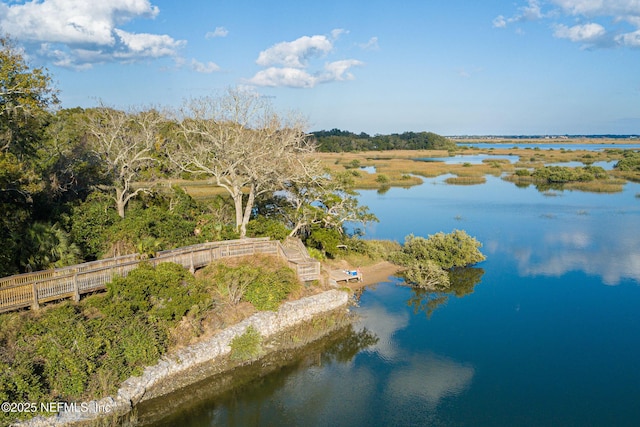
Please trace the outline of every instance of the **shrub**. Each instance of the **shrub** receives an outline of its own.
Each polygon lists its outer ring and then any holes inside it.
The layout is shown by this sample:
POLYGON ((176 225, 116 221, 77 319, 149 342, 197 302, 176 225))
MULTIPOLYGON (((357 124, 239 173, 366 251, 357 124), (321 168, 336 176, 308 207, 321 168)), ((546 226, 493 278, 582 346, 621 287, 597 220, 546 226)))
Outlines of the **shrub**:
POLYGON ((455 267, 462 267, 482 261, 486 258, 480 251, 481 243, 461 230, 455 230, 447 235, 441 232, 434 235, 430 235, 427 239, 410 235, 406 237, 402 250, 396 253, 391 257, 393 261, 408 268, 402 273, 409 284, 422 288, 429 289, 449 288, 450 280, 449 275, 447 271, 455 267))
POLYGON ((324 251, 329 258, 335 258, 339 252, 338 245, 342 244, 342 236, 338 231, 334 229, 319 228, 312 231, 310 235, 307 239, 306 244, 311 247, 324 251))
POLYGON ((623 158, 617 162, 614 168, 621 171, 631 171, 640 172, 640 151, 625 150, 623 153, 623 158))
POLYGON ((403 273, 406 281, 420 288, 432 290, 443 288, 448 288, 450 284, 449 273, 433 261, 427 259, 427 261, 412 266, 403 273))
POLYGON ((231 349, 230 358, 235 361, 245 361, 253 359, 260 355, 262 351, 261 345, 263 340, 261 335, 255 328, 255 327, 250 324, 242 335, 236 337, 232 340, 230 345, 231 349))
POLYGON ((157 321, 166 322, 171 325, 180 320, 189 310, 192 306, 204 302, 206 295, 190 273, 180 265, 171 263, 163 263, 154 268, 148 264, 142 264, 123 278, 117 278, 107 285, 107 303, 103 309, 109 313, 121 318, 125 318, 142 312, 153 322, 157 321))
POLYGON ((236 260, 237 265, 221 263, 213 264, 203 270, 205 280, 212 284, 217 293, 223 297, 229 304, 235 305, 242 301, 250 302, 257 310, 276 310, 280 304, 289 294, 300 286, 294 271, 287 267, 283 262, 272 257, 262 256, 257 256, 250 259, 247 258, 236 260))
POLYGON ((151 206, 146 208, 136 207, 130 208, 125 218, 112 226, 110 232, 110 243, 123 245, 129 250, 133 251, 138 249, 141 243, 153 240, 157 243, 153 245, 154 250, 165 250, 187 245, 197 242, 194 232, 196 224, 195 220, 186 220, 179 214, 171 212, 159 206, 151 206))
POLYGON ((276 240, 283 240, 287 238, 291 231, 280 221, 262 216, 259 216, 255 219, 250 221, 247 225, 247 235, 250 237, 269 237, 276 240))
POLYGON ((354 159, 348 163, 344 166, 346 170, 347 169, 356 169, 360 167, 361 166, 361 162, 357 159, 354 159))
POLYGON ((381 184, 386 184, 390 182, 390 180, 388 176, 384 174, 378 174, 375 181, 381 184))
POLYGON ((273 311, 277 310, 281 302, 294 290, 299 286, 295 272, 289 268, 285 267, 281 267, 274 271, 262 271, 258 278, 249 285, 244 295, 244 299, 253 304, 255 308, 262 311, 267 310, 273 311))
POLYGON ((222 263, 209 265, 202 273, 208 276, 218 294, 224 298, 230 305, 237 305, 243 298, 246 291, 252 282, 258 279, 261 273, 260 269, 247 265, 243 265, 235 267, 229 266, 222 263))
POLYGON ((78 244, 83 254, 86 259, 97 259, 107 250, 106 245, 109 227, 120 220, 116 211, 112 205, 111 199, 99 192, 95 192, 90 195, 85 202, 74 208, 71 215, 71 234, 72 240, 78 244))
POLYGON ((449 269, 453 267, 461 267, 477 263, 486 259, 479 249, 483 245, 474 238, 468 235, 465 231, 459 230, 455 230, 451 233, 447 234, 440 232, 430 236, 426 239, 422 237, 416 237, 412 235, 407 236, 402 251, 404 255, 404 259, 410 262, 434 261, 436 264, 445 269, 449 269))

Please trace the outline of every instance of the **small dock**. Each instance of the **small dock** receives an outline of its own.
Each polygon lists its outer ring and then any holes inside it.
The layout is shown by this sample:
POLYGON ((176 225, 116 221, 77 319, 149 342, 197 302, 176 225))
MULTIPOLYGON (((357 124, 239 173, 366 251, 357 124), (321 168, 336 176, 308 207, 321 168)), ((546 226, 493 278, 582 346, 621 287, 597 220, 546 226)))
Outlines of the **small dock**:
POLYGON ((358 269, 347 270, 340 269, 336 270, 330 270, 329 280, 331 284, 337 284, 341 282, 346 283, 358 281, 358 282, 362 281, 362 274, 360 270, 358 269))

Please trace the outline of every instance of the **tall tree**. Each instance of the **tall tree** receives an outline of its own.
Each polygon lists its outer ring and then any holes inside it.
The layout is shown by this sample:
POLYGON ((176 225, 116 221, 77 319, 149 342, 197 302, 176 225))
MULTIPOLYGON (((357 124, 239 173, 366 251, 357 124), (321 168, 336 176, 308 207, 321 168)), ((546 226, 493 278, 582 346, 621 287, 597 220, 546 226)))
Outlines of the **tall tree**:
POLYGON ((51 78, 44 68, 30 68, 26 62, 21 52, 8 37, 0 36, 0 152, 10 151, 21 159, 24 155, 30 153, 37 143, 42 127, 42 122, 48 114, 49 108, 58 104, 57 93, 51 83, 51 78))
POLYGON ((282 188, 285 183, 301 179, 307 172, 308 155, 314 152, 314 148, 306 138, 304 120, 292 114, 285 117, 274 112, 270 103, 255 93, 236 89, 229 89, 220 97, 207 97, 190 100, 178 115, 178 128, 173 147, 168 151, 169 156, 182 171, 210 177, 216 185, 224 189, 232 198, 235 209, 236 228, 242 238, 246 236, 246 227, 253 211, 256 197, 282 188))
POLYGON ((49 116, 49 110, 57 104, 56 92, 46 71, 41 68, 30 68, 21 52, 7 36, 0 36, 0 239, 3 243, 0 247, 0 275, 15 273, 19 267, 16 253, 19 248, 11 236, 23 232, 32 214, 33 194, 43 190, 41 175, 36 166, 37 162, 35 151, 41 137, 44 124, 49 116))
POLYGON ((110 183, 99 187, 111 193, 117 209, 118 214, 121 218, 125 218, 125 210, 129 201, 140 193, 149 191, 148 187, 134 185, 140 178, 143 171, 151 167, 157 160, 154 153, 160 145, 161 126, 166 122, 165 117, 155 110, 149 110, 126 112, 102 106, 87 111, 88 115, 87 129, 90 147, 94 155, 101 160, 105 176, 110 183))

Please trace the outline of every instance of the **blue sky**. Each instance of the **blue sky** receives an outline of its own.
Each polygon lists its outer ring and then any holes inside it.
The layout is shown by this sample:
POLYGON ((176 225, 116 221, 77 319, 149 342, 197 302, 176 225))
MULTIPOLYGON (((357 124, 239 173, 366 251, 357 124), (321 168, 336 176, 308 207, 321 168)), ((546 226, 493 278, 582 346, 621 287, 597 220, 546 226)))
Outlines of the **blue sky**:
POLYGON ((640 0, 436 0, 358 1, 342 0, 308 1, 186 0, 43 0, 35 1, 1 0, 0 5, 0 28, 22 45, 32 65, 47 66, 61 92, 63 107, 91 107, 99 101, 121 108, 152 105, 177 106, 190 97, 215 94, 230 86, 247 86, 270 98, 280 111, 295 110, 309 118, 309 130, 337 128, 370 134, 428 130, 442 134, 525 134, 640 133, 640 0))

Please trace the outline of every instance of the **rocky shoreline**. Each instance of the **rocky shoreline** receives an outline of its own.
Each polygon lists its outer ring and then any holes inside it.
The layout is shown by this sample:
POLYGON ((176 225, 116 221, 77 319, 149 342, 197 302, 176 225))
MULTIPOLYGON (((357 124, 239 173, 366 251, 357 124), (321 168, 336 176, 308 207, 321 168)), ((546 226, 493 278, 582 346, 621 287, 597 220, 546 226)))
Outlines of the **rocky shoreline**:
POLYGON ((243 334, 248 326, 253 326, 265 340, 324 313, 348 306, 349 294, 338 290, 331 290, 295 301, 284 303, 277 312, 259 312, 237 324, 229 327, 210 338, 165 356, 155 365, 146 368, 141 376, 130 378, 123 382, 116 395, 93 401, 66 405, 56 416, 48 417, 39 416, 13 425, 23 427, 41 427, 66 426, 83 423, 103 417, 114 417, 126 414, 139 403, 162 396, 206 378, 215 368, 211 366, 217 361, 225 359, 231 351, 230 344, 234 338, 243 334))

